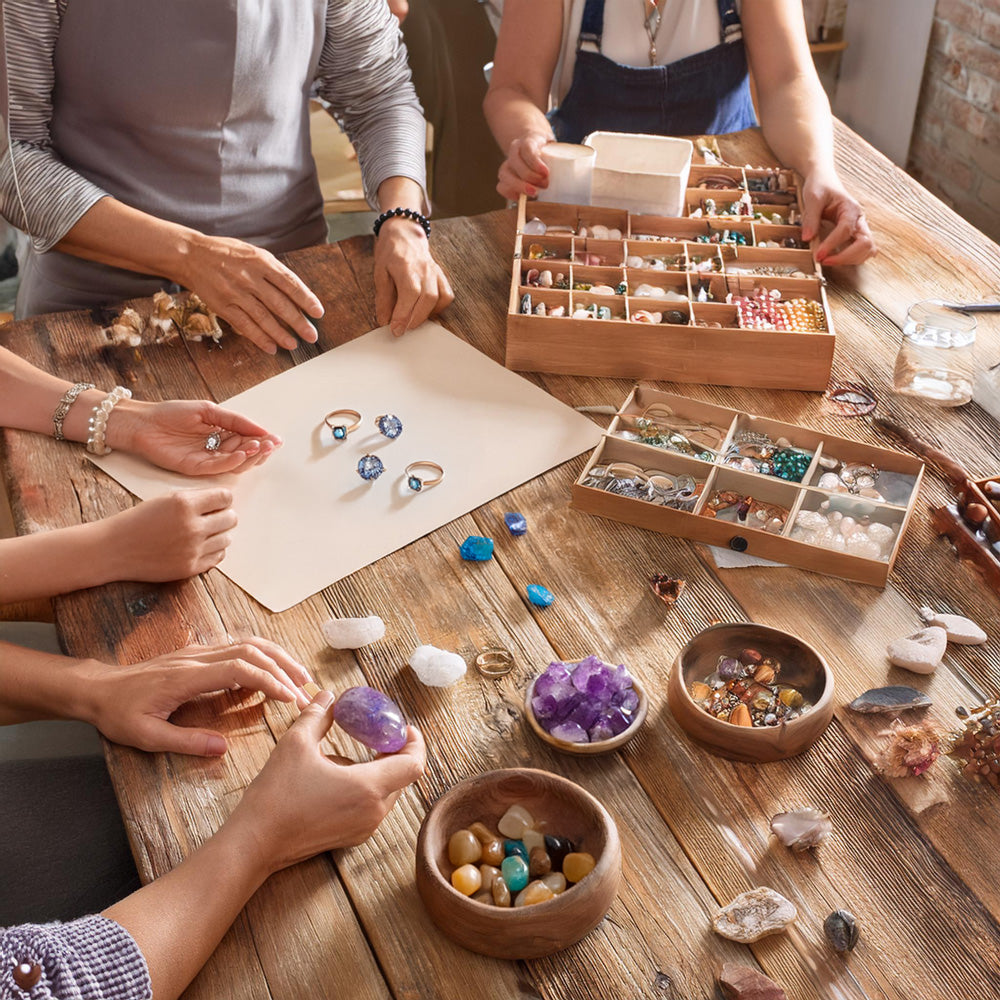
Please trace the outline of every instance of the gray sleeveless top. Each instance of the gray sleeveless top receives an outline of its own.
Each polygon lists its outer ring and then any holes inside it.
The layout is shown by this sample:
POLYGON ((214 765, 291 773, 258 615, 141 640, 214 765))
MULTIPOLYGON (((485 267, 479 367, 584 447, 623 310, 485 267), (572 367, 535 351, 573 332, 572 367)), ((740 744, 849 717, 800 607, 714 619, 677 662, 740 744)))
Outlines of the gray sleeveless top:
MULTIPOLYGON (((51 136, 60 160, 130 206, 209 234, 233 236, 278 253, 324 241, 326 236, 321 196, 309 145, 308 98, 324 42, 327 0, 72 0, 64 14, 56 51, 51 136)), ((168 282, 56 252, 31 252, 23 272, 17 312, 26 315, 149 295, 168 282)))

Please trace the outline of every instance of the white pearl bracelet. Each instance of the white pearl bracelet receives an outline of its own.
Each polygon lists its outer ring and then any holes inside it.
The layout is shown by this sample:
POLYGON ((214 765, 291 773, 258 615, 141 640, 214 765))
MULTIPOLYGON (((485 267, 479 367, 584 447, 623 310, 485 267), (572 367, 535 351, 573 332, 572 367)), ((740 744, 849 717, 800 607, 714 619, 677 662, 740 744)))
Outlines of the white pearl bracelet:
POLYGON ((86 444, 87 452, 99 456, 107 455, 112 449, 108 448, 105 442, 108 420, 111 412, 115 405, 123 399, 129 399, 132 395, 130 390, 121 386, 117 386, 94 408, 88 424, 88 438, 86 444))

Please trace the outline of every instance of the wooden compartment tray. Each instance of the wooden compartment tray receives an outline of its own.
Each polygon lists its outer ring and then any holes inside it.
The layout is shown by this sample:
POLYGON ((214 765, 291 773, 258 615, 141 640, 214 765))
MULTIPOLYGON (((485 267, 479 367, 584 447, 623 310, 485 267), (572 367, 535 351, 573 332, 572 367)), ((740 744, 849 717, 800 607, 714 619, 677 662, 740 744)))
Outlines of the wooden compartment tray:
POLYGON ((506 365, 514 370, 821 391, 828 385, 836 337, 820 267, 801 238, 799 191, 791 171, 692 166, 686 208, 702 215, 677 218, 630 214, 624 210, 519 200, 507 326, 506 365), (730 297, 749 295, 757 289, 774 292, 781 300, 802 299, 818 304, 824 330, 787 330, 742 328, 730 297), (573 318, 574 310, 605 306, 610 318, 573 318), (675 293, 667 298, 635 296, 635 290, 643 284, 675 293), (529 285, 529 271, 549 271, 554 286, 529 285), (719 213, 737 206, 756 215, 703 214, 710 199, 719 213), (545 234, 524 233, 529 214, 547 225, 545 234), (587 284, 616 288, 616 295, 591 296, 587 284), (773 191, 753 190, 755 186, 779 181, 784 187, 773 191), (701 188, 699 183, 731 183, 728 189, 701 188), (649 313, 661 313, 660 322, 648 322, 649 313), (699 236, 724 242, 698 242, 699 236))
POLYGON ((794 425, 637 385, 616 415, 579 479, 572 486, 573 508, 650 530, 713 544, 796 567, 880 587, 886 585, 917 498, 925 465, 915 457, 794 425), (899 528, 886 560, 837 550, 792 537, 800 513, 820 509, 823 504, 846 515, 899 528), (675 509, 587 485, 595 467, 625 462, 647 473, 691 476, 697 484, 690 510, 675 509), (734 467, 732 446, 752 435, 766 435, 771 440, 786 439, 791 448, 805 453, 801 482, 734 467), (687 439, 695 445, 693 453, 684 453, 639 440, 636 422, 652 408, 667 408, 672 424, 688 424, 687 439), (735 520, 735 507, 713 512, 710 502, 719 490, 754 499, 763 511, 773 506, 788 512, 783 524, 764 531, 763 522, 735 520), (873 466, 880 472, 875 484, 879 497, 852 494, 843 487, 839 473, 847 466, 873 466), (836 479, 835 490, 823 475, 836 479))

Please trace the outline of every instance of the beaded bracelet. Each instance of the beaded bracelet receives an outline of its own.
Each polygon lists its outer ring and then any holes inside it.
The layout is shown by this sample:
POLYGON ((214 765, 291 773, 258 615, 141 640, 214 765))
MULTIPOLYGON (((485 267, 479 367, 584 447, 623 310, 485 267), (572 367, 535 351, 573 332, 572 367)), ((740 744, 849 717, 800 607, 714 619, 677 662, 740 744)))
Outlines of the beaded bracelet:
POLYGON ((61 398, 52 416, 54 440, 59 441, 65 440, 63 429, 64 420, 73 404, 82 392, 96 388, 93 383, 78 382, 65 392, 61 398))
POLYGON ((398 207, 384 212, 373 222, 373 231, 376 237, 377 237, 384 222, 393 217, 405 217, 419 224, 423 229, 427 238, 429 239, 431 228, 430 221, 422 214, 413 209, 398 207))
POLYGON ((105 441, 108 420, 111 412, 115 405, 122 400, 131 398, 132 394, 130 390, 121 386, 116 386, 94 409, 88 424, 89 433, 86 448, 87 452, 99 456, 107 455, 112 450, 106 446, 105 441))

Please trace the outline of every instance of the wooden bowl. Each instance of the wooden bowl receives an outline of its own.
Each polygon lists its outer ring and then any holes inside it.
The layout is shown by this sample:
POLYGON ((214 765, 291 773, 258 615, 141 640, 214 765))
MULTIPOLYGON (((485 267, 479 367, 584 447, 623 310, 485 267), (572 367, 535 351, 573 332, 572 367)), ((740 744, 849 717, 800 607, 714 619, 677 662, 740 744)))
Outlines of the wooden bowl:
POLYGON ((584 743, 576 743, 557 738, 544 729, 536 717, 532 707, 532 701, 537 675, 532 681, 526 692, 524 710, 529 726, 542 741, 562 752, 577 755, 598 755, 616 750, 634 737, 643 723, 648 712, 648 697, 642 685, 633 676, 633 688, 638 696, 639 703, 630 726, 621 733, 607 740, 584 743))
POLYGON ((427 814, 419 832, 416 851, 416 885, 430 917, 442 932, 465 948, 481 954, 508 959, 539 958, 574 945, 600 923, 616 897, 621 877, 621 848, 616 825, 610 814, 589 792, 565 778, 543 770, 520 768, 487 772, 457 784, 437 800, 427 814), (549 834, 568 837, 579 850, 588 852, 598 860, 594 869, 581 881, 550 901, 520 908, 502 908, 480 903, 459 893, 450 883, 452 867, 446 852, 451 834, 479 820, 495 831, 501 817, 513 803, 522 803, 549 834))
POLYGON ((712 626, 695 635, 680 651, 674 663, 668 685, 668 704, 676 720, 692 739, 717 755, 738 761, 767 762, 789 758, 803 752, 825 731, 832 717, 834 680, 831 670, 818 651, 798 637, 767 626, 750 623, 732 623, 712 626), (716 719, 694 702, 688 689, 691 682, 702 680, 714 672, 720 656, 737 656, 744 648, 755 648, 781 662, 779 682, 798 688, 813 706, 809 712, 789 722, 772 727, 743 727, 716 719))

